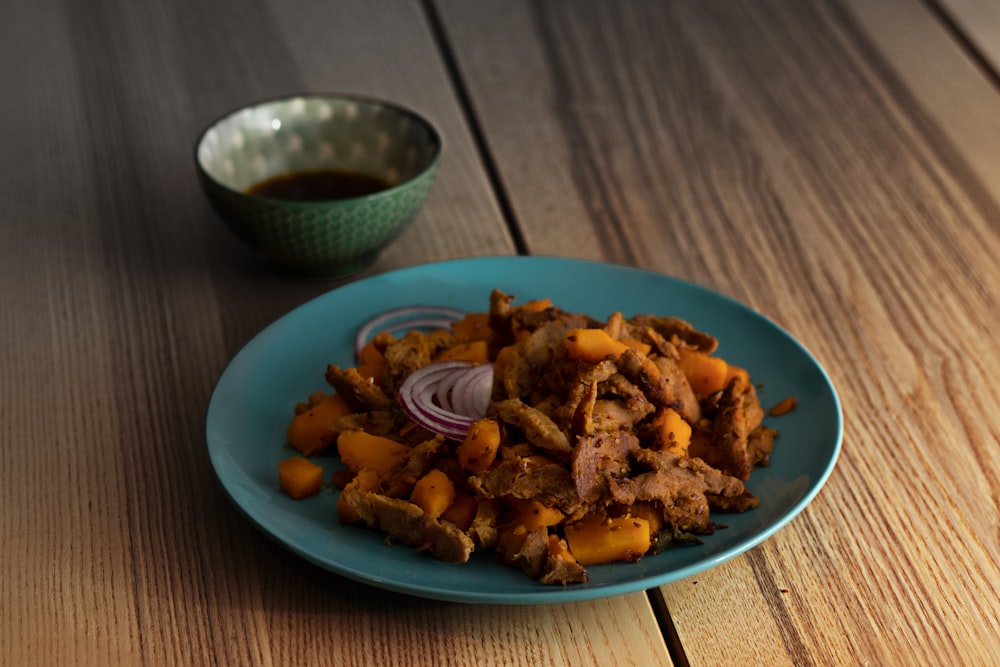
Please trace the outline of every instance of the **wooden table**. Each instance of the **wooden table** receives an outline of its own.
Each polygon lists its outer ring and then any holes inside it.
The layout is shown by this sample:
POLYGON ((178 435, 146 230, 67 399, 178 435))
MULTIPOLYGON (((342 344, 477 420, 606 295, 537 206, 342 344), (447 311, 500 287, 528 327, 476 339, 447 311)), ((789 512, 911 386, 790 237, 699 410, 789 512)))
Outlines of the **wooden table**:
POLYGON ((1000 664, 1000 324, 1000 13, 989 0, 684 2, 368 1, 145 2, 22 0, 6 8, 0 27, 0 327, 5 343, 0 354, 0 664, 737 665, 1000 664), (767 542, 712 570, 653 590, 591 602, 523 607, 467 606, 411 598, 363 586, 307 564, 258 533, 227 500, 208 464, 202 419, 214 382, 230 358, 267 323, 334 285, 283 280, 269 273, 217 223, 193 176, 193 140, 210 119, 247 101, 294 92, 333 90, 388 97, 419 110, 436 124, 447 141, 439 179, 422 215, 366 275, 440 259, 528 253, 594 259, 652 269, 706 286, 756 308, 786 328, 819 358, 841 395, 846 421, 843 453, 827 486, 803 513, 767 542))

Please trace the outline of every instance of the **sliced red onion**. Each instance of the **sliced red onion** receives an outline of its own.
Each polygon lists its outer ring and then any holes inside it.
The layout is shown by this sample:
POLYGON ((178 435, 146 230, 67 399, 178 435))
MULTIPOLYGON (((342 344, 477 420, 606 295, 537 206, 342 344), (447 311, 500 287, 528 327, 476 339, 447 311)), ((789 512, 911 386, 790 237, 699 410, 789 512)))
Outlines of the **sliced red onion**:
POLYGON ((453 308, 441 306, 418 305, 395 308, 386 311, 366 321, 359 329, 355 338, 355 358, 357 359, 363 346, 376 334, 382 331, 388 331, 392 332, 424 328, 446 328, 453 322, 465 318, 466 312, 453 308))
POLYGON ((481 364, 472 367, 462 373, 451 389, 452 402, 452 408, 456 413, 481 418, 487 411, 492 394, 493 384, 493 364, 481 364))
POLYGON ((485 416, 492 390, 492 364, 475 365, 465 361, 447 361, 429 364, 411 373, 399 389, 398 399, 404 411, 418 425, 453 440, 461 441, 465 439, 469 428, 476 420, 485 416))

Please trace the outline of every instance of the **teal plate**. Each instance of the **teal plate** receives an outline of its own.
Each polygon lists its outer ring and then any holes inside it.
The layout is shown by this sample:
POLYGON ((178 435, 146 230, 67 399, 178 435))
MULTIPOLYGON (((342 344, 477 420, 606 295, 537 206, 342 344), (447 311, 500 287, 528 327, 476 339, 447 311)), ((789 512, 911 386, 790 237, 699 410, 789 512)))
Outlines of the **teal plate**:
MULTIPOLYGON (((440 262, 382 274, 332 290, 285 315, 259 333, 233 359, 219 379, 208 406, 206 422, 208 450, 216 474, 234 503, 260 530, 306 560, 341 575, 377 587, 420 597, 465 603, 542 604, 603 598, 651 588, 702 572, 753 548, 787 524, 814 498, 833 470, 842 442, 842 410, 834 387, 816 359, 788 333, 760 314, 718 293, 655 272, 580 260, 540 257, 489 257, 440 262), (446 564, 404 545, 387 545, 383 535, 365 528, 337 524, 334 490, 300 501, 291 500, 277 488, 277 463, 289 455, 284 433, 295 404, 317 390, 329 390, 323 376, 327 364, 352 365, 353 338, 360 324, 386 309, 417 304, 447 306, 470 311, 487 311, 489 293, 494 287, 516 296, 518 303, 547 296, 561 308, 603 319, 616 310, 628 315, 643 313, 678 316, 720 339, 719 355, 747 369, 760 388, 761 402, 767 407, 790 395, 799 399, 795 411, 766 422, 781 431, 769 467, 756 469, 747 485, 761 500, 758 509, 717 519, 728 526, 703 539, 703 544, 678 548, 633 562, 589 567, 590 581, 583 585, 545 586, 477 551, 467 564, 446 564)), ((328 475, 340 466, 335 457, 320 457, 328 475)))

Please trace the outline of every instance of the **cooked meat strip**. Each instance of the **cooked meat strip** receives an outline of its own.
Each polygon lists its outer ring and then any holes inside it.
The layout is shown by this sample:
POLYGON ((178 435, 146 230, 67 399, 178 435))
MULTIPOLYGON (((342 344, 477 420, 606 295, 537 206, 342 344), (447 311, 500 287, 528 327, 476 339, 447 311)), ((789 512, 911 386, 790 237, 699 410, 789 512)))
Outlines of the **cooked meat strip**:
POLYGON ((699 457, 709 464, 744 481, 748 479, 753 468, 753 463, 748 453, 748 436, 751 430, 746 416, 755 412, 747 407, 747 401, 757 402, 751 385, 740 377, 733 377, 716 399, 716 409, 711 422, 712 437, 708 442, 708 448, 702 447, 706 440, 698 440, 699 444, 690 455, 699 457))
POLYGON ((654 362, 647 357, 631 349, 627 349, 618 356, 617 365, 623 375, 640 388, 650 402, 657 406, 679 408, 683 407, 669 382, 662 376, 659 369, 654 362))
POLYGON ((353 412, 366 412, 376 410, 384 410, 393 405, 392 399, 387 396, 380 387, 367 378, 361 376, 355 368, 342 369, 335 365, 329 365, 325 374, 326 381, 345 399, 353 412))
POLYGON ((341 417, 338 421, 335 429, 338 433, 350 430, 361 430, 374 435, 386 436, 397 432, 399 427, 397 410, 373 410, 373 411, 352 413, 341 417))
POLYGON ((549 322, 534 331, 516 343, 505 366, 501 385, 503 392, 499 395, 494 394, 494 398, 526 398, 531 394, 539 377, 554 357, 555 351, 564 345, 564 339, 568 328, 560 322, 549 322))
POLYGON ((383 490, 385 495, 397 498, 408 497, 413 487, 419 479, 433 468, 441 455, 447 448, 444 436, 437 435, 431 439, 417 445, 411 449, 388 477, 388 482, 383 490))
POLYGON ((614 312, 608 319, 604 327, 604 331, 614 340, 620 340, 630 336, 626 320, 621 312, 614 312))
POLYGON ((769 465, 770 456, 774 446, 775 439, 778 435, 778 430, 763 426, 759 426, 748 435, 747 450, 750 461, 753 466, 761 465, 765 466, 769 465))
POLYGON ((486 499, 478 503, 476 514, 470 527, 468 533, 477 543, 485 548, 492 548, 496 541, 498 533, 498 521, 502 508, 498 500, 492 499, 486 499))
POLYGON ((592 416, 593 406, 599 394, 598 385, 613 376, 617 371, 612 361, 602 361, 596 364, 583 363, 575 365, 575 375, 565 383, 568 387, 567 396, 555 410, 551 411, 554 420, 574 433, 588 434, 592 432, 592 416))
POLYGON ((594 431, 616 431, 622 428, 632 429, 656 409, 651 403, 647 402, 631 406, 619 400, 598 399, 595 403, 592 413, 592 426, 594 431))
POLYGON ((451 523, 438 520, 428 515, 419 507, 407 501, 388 497, 381 494, 363 491, 353 488, 343 490, 341 497, 364 521, 369 527, 385 532, 390 538, 416 547, 420 551, 426 551, 437 558, 450 563, 467 562, 475 547, 471 538, 451 523))
POLYGON ((430 363, 431 359, 431 350, 426 336, 418 331, 409 331, 401 338, 388 345, 384 352, 385 363, 382 373, 382 384, 388 395, 395 396, 407 376, 416 370, 430 363))
POLYGON ((718 342, 716 338, 706 333, 697 330, 689 323, 682 319, 675 317, 648 315, 635 315, 630 321, 635 325, 641 327, 648 326, 660 334, 667 340, 673 342, 681 342, 685 345, 706 353, 712 353, 718 348, 718 342))
POLYGON ((564 460, 568 458, 572 448, 567 436, 556 424, 552 419, 539 410, 526 404, 518 399, 514 398, 503 401, 494 402, 490 410, 504 422, 516 427, 522 431, 529 442, 545 452, 564 460))
POLYGON ((486 472, 470 479, 470 485, 481 495, 486 498, 500 498, 506 496, 528 499, 534 499, 545 505, 557 508, 567 514, 573 514, 579 509, 580 503, 574 482, 570 472, 565 466, 555 463, 532 465, 525 459, 510 459, 501 462, 486 472))
POLYGON ((500 550, 497 551, 497 556, 507 565, 519 568, 533 579, 538 579, 544 574, 548 553, 548 533, 546 528, 542 527, 527 532, 523 543, 518 550, 513 553, 505 553, 500 550))
POLYGON ((490 295, 489 302, 488 322, 490 328, 498 339, 500 345, 505 345, 514 339, 511 329, 510 322, 511 303, 515 297, 508 295, 497 289, 493 289, 490 295))
POLYGON ((747 489, 743 494, 736 496, 721 496, 706 493, 706 497, 712 510, 730 513, 738 513, 747 511, 756 507, 759 505, 760 500, 747 489))
POLYGON ((573 452, 572 467, 572 474, 578 498, 587 505, 597 504, 608 495, 608 479, 625 477, 630 469, 629 460, 630 454, 639 447, 639 441, 635 435, 627 431, 620 431, 615 433, 604 432, 580 438, 573 452))
POLYGON ((671 452, 637 449, 632 452, 632 458, 635 463, 651 469, 626 479, 610 478, 608 484, 611 495, 615 502, 631 505, 638 501, 657 501, 662 504, 665 521, 678 530, 701 533, 711 532, 713 528, 710 519, 710 496, 725 498, 737 498, 747 493, 741 481, 718 471, 697 459, 688 459, 671 452))
POLYGON ((571 430, 573 434, 586 436, 592 435, 595 431, 593 414, 598 394, 598 381, 594 378, 585 388, 580 398, 576 401, 575 406, 570 402, 564 405, 564 409, 575 407, 571 421, 571 430))
POLYGON ((564 585, 576 583, 584 583, 588 581, 589 577, 585 568, 576 562, 566 561, 551 555, 547 554, 545 565, 543 566, 544 574, 539 578, 540 583, 552 585, 557 584, 564 585))

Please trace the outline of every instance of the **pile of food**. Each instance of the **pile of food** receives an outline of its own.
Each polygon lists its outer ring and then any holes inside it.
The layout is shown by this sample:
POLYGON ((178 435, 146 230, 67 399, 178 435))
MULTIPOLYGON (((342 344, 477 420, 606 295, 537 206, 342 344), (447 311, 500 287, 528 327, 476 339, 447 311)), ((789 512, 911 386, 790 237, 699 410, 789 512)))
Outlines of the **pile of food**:
POLYGON ((694 543, 717 528, 712 513, 749 511, 759 501, 743 484, 757 465, 767 465, 777 432, 763 423, 765 414, 747 371, 716 355, 717 340, 679 318, 615 313, 605 321, 561 310, 545 299, 517 305, 513 297, 494 289, 486 313, 434 312, 431 320, 413 315, 390 328, 388 315, 368 323, 358 335, 355 367, 328 366, 325 376, 333 392, 319 392, 297 407, 286 434, 300 454, 280 463, 281 489, 299 499, 321 491, 323 470, 310 459, 335 451, 347 468, 333 475, 339 521, 383 531, 391 541, 409 544, 447 562, 464 563, 475 550, 490 550, 503 562, 548 585, 586 582, 588 565, 634 560, 676 545, 694 543))

